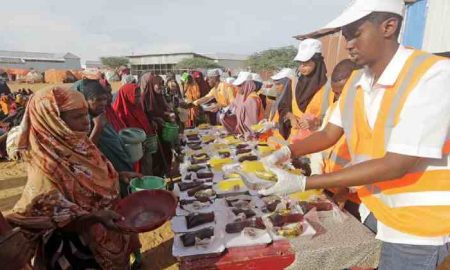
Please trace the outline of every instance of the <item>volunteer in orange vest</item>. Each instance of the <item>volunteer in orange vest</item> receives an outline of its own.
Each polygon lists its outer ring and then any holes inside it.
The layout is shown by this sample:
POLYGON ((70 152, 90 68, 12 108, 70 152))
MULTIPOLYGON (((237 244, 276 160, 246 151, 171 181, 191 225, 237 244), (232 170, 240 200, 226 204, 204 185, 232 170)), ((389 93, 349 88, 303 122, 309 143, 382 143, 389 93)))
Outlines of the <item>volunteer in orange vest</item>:
POLYGON ((273 76, 271 78, 274 84, 277 95, 276 100, 272 104, 270 110, 268 119, 264 119, 264 120, 260 122, 261 127, 260 133, 265 133, 271 131, 271 135, 272 135, 281 139, 288 139, 290 132, 290 125, 286 125, 287 122, 282 121, 285 117, 287 112, 289 112, 289 106, 282 102, 284 96, 287 92, 291 91, 292 86, 292 79, 295 75, 295 70, 288 68, 284 68, 273 76), (286 106, 283 108, 280 106, 286 106))
MULTIPOLYGON (((319 174, 335 172, 349 165, 351 161, 351 157, 346 144, 345 136, 342 136, 336 144, 329 148, 321 152, 311 154, 310 157, 312 174, 320 175, 319 174)), ((333 70, 330 80, 330 87, 332 90, 332 94, 333 100, 329 107, 325 112, 321 129, 324 129, 328 122, 331 114, 332 114, 338 104, 338 99, 342 92, 344 86, 354 70, 358 67, 354 62, 349 59, 344 59, 337 64, 333 70)), ((345 207, 346 210, 355 216, 359 218, 359 211, 358 211, 360 200, 357 194, 351 189, 346 187, 342 188, 337 188, 327 189, 328 193, 333 196, 333 200, 341 207, 345 207)))
POLYGON ((335 144, 345 134, 352 161, 352 165, 336 172, 308 177, 277 171, 279 181, 271 188, 259 192, 264 195, 273 194, 283 194, 310 189, 340 187, 355 187, 362 202, 361 215, 363 222, 376 233, 376 238, 382 241, 382 246, 379 269, 434 269, 449 254, 450 230, 450 90, 450 61, 428 53, 403 47, 398 42, 404 8, 404 0, 356 0, 337 18, 324 28, 341 30, 347 42, 346 47, 353 62, 365 67, 353 73, 346 85, 328 124, 324 129, 293 145, 282 148, 262 160, 269 166, 290 158, 324 150, 335 144))
MULTIPOLYGON (((207 79, 208 85, 212 88, 208 94, 194 101, 193 103, 195 106, 199 106, 205 104, 209 102, 214 101, 212 106, 208 108, 209 112, 216 113, 222 109, 228 107, 232 102, 235 98, 237 90, 233 85, 227 83, 220 80, 220 73, 218 69, 214 69, 207 72, 207 79)), ((215 124, 215 121, 212 121, 212 124, 215 124)))
POLYGON ((309 115, 305 115, 307 107, 316 93, 324 86, 327 80, 326 73, 327 73, 325 63, 321 53, 322 44, 319 40, 313 39, 306 39, 300 42, 298 53, 293 60, 299 62, 298 73, 299 77, 295 76, 293 77, 291 85, 291 91, 287 91, 283 96, 281 103, 282 112, 281 113, 284 117, 283 122, 289 125, 291 129, 289 139, 287 139, 291 142, 302 139, 311 133, 306 128, 302 126, 302 119, 310 119, 309 115), (285 107, 287 111, 283 111, 285 107))

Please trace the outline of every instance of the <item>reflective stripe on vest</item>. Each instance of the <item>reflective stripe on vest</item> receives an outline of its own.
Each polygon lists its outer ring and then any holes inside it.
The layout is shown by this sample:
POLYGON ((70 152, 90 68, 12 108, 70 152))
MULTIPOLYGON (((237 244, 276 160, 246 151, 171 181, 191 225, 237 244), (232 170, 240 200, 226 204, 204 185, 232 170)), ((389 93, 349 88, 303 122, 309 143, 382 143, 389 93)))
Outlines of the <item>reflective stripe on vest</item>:
MULTIPOLYGON (((380 182, 358 188, 358 194, 363 202, 380 222, 392 228, 404 233, 426 237, 450 235, 450 171, 448 167, 449 140, 443 148, 444 157, 440 160, 422 159, 405 175, 398 179, 380 182)), ((414 50, 400 73, 395 86, 386 88, 374 128, 370 128, 365 117, 364 98, 361 91, 357 89, 356 85, 362 75, 361 71, 354 73, 343 91, 343 96, 340 102, 344 130, 353 164, 366 160, 381 158, 385 155, 388 143, 394 127, 397 125, 401 111, 409 95, 426 72, 431 66, 442 58, 414 50)), ((427 89, 432 94, 432 89, 427 89)))
POLYGON ((322 121, 324 117, 326 113, 326 112, 330 106, 330 95, 333 94, 330 81, 326 81, 328 82, 324 85, 324 90, 321 102, 321 106, 319 116, 322 121))
POLYGON ((295 94, 297 83, 298 83, 298 79, 299 78, 295 77, 290 81, 292 81, 291 86, 291 93, 292 97, 291 106, 292 112, 296 117, 300 117, 304 114, 300 109, 297 102, 296 97, 296 92, 295 94))

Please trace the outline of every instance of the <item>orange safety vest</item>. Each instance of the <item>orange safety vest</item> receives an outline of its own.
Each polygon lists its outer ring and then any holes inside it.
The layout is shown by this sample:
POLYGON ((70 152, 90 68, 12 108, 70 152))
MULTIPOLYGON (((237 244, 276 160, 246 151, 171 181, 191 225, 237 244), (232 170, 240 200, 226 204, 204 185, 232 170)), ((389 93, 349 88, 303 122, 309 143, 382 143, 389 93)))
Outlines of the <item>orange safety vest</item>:
MULTIPOLYGON (((298 81, 297 76, 292 79, 291 89, 292 93, 292 99, 291 103, 292 113, 297 117, 301 117, 305 114, 299 109, 299 107, 297 103, 295 92, 298 81)), ((312 132, 308 130, 296 128, 292 127, 288 141, 292 144, 297 141, 305 138, 309 136, 312 132)))
POLYGON ((307 107, 306 112, 307 113, 315 115, 317 117, 322 121, 328 109, 334 102, 334 94, 332 90, 330 81, 328 81, 314 96, 313 98, 307 107))
POLYGON ((216 100, 217 103, 222 106, 229 106, 236 96, 237 90, 237 88, 230 84, 228 84, 224 82, 220 82, 218 86, 210 90, 212 94, 216 100))
MULTIPOLYGON (((443 150, 443 160, 423 159, 401 178, 358 187, 358 194, 361 200, 380 222, 392 228, 401 232, 424 237, 436 237, 450 234, 450 170, 447 164, 450 151, 450 138, 448 138, 443 150)), ((442 58, 420 51, 414 51, 405 64, 394 86, 386 88, 373 131, 369 126, 365 112, 363 91, 356 86, 362 72, 358 70, 354 72, 346 85, 340 100, 340 107, 342 115, 343 126, 349 150, 352 157, 352 163, 381 158, 386 154, 386 149, 393 129, 400 121, 399 117, 406 100, 411 92, 429 68, 442 58)), ((432 95, 433 89, 426 89, 432 95)))
MULTIPOLYGON (((324 162, 323 173, 330 173, 338 171, 342 169, 351 163, 351 156, 346 143, 345 135, 340 138, 336 144, 326 150, 322 151, 322 157, 324 162)), ((361 201, 356 193, 350 193, 348 199, 356 204, 360 204, 361 201)), ((336 103, 331 104, 330 111, 328 115, 324 121, 328 122, 328 121, 339 102, 334 102, 336 103)), ((337 191, 332 188, 328 190, 334 193, 337 191)))

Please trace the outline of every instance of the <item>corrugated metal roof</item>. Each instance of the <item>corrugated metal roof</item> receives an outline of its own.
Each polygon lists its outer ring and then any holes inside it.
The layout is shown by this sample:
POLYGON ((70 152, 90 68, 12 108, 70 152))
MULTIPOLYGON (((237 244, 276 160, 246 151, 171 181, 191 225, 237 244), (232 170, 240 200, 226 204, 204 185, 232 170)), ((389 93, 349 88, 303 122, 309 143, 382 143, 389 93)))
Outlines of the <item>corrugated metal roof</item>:
POLYGON ((209 58, 209 57, 199 54, 191 52, 178 52, 174 53, 161 53, 147 54, 143 54, 127 56, 129 58, 135 58, 146 57, 159 56, 176 55, 193 55, 199 57, 209 58))
POLYGON ((13 58, 27 60, 32 60, 53 61, 65 61, 65 59, 79 59, 79 57, 71 53, 50 53, 34 52, 14 51, 0 50, 0 58, 13 58))

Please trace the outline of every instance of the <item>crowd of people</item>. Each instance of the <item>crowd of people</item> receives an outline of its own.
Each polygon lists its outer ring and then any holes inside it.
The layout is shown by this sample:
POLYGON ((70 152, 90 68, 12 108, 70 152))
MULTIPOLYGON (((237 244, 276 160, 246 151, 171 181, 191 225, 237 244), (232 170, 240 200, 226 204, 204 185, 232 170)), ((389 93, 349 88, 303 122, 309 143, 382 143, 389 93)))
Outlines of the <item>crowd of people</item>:
POLYGON ((402 22, 403 1, 378 1, 367 8, 363 6, 367 1, 359 0, 326 27, 342 30, 351 57, 338 62, 331 72, 327 71, 320 41, 308 38, 300 42, 298 53, 293 60, 299 65, 297 69, 281 68, 266 83, 258 74, 246 71, 232 75, 217 69, 206 71, 193 70, 180 75, 180 80, 173 72, 162 77, 151 72, 144 73, 138 79, 126 69, 121 70, 122 87, 114 94, 109 83, 99 71, 89 71, 69 89, 60 87, 48 88, 33 94, 24 89, 13 95, 4 81, 0 81, 1 107, 0 138, 6 138, 9 128, 21 125, 16 137, 17 151, 28 164, 28 180, 23 193, 12 214, 0 221, 0 235, 11 230, 10 226, 20 227, 24 233, 14 239, 16 245, 7 252, 0 251, 0 259, 16 266, 34 257, 33 264, 38 269, 65 269, 69 265, 77 269, 128 269, 130 255, 134 256, 136 269, 140 263, 140 245, 137 235, 119 231, 114 222, 121 218, 112 210, 119 199, 127 195, 130 178, 146 175, 168 176, 179 142, 170 143, 159 140, 156 152, 144 146, 142 160, 131 162, 119 132, 126 128, 140 128, 149 139, 161 135, 167 123, 177 124, 180 132, 206 122, 212 125, 223 125, 228 132, 248 138, 276 138, 290 143, 262 160, 268 167, 289 159, 309 155, 312 176, 296 175, 285 172, 271 188, 260 191, 261 195, 286 194, 309 189, 325 188, 338 204, 359 218, 383 242, 379 269, 434 269, 449 254, 450 230, 449 171, 450 97, 445 85, 450 81, 450 60, 401 46, 397 41, 402 22), (16 120, 7 119, 20 114, 16 120))

